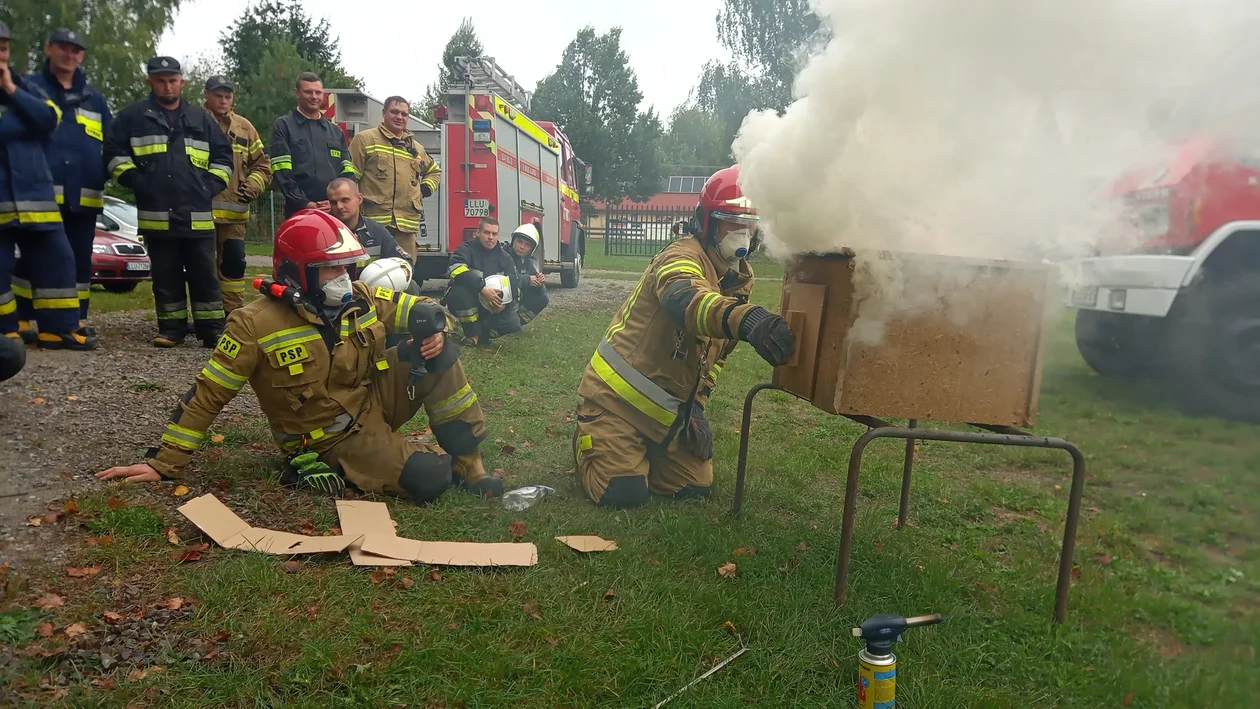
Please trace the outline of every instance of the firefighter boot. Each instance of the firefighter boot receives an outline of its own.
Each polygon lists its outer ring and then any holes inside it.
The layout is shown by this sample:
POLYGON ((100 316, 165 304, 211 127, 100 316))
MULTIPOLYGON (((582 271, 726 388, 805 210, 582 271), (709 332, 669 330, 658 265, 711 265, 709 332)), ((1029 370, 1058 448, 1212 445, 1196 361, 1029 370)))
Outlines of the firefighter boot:
POLYGON ((0 340, 0 381, 4 381, 17 375, 25 365, 26 357, 26 350, 17 332, 7 333, 0 340))
POLYGON ((37 334, 31 320, 19 320, 18 327, 18 334, 23 343, 27 345, 35 345, 37 341, 37 334))
POLYGON ((89 334, 83 327, 72 332, 66 333, 38 333, 37 340, 39 349, 52 350, 58 350, 62 349, 78 351, 91 351, 97 348, 98 342, 95 336, 89 334))
POLYGON ((468 492, 486 497, 494 497, 501 496, 503 491, 503 483, 501 479, 490 475, 485 472, 482 456, 478 450, 468 454, 453 457, 451 464, 453 475, 457 480, 457 484, 468 492))

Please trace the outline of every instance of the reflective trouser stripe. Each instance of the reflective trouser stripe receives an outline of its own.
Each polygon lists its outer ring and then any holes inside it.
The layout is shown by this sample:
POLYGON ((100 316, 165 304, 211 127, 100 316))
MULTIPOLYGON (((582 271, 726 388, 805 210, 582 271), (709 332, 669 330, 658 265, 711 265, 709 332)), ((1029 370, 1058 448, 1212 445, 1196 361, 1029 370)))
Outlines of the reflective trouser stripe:
POLYGON ((451 314, 455 316, 460 322, 467 323, 473 323, 479 321, 479 310, 476 308, 465 310, 452 310, 451 314))
POLYGON ((636 409, 661 424, 670 427, 676 418, 682 402, 635 369, 614 349, 607 339, 601 341, 591 361, 592 367, 599 378, 623 399, 636 409))
POLYGON ((291 451, 302 445, 304 441, 309 440, 317 441, 328 436, 348 429, 353 422, 353 418, 348 414, 341 414, 336 417, 333 423, 327 426, 313 430, 305 434, 289 434, 273 428, 273 436, 281 448, 286 451, 291 451))
POLYGON ((90 297, 90 283, 79 283, 76 285, 77 295, 80 301, 87 301, 90 297))
POLYGON ((11 291, 3 293, 0 293, 0 315, 7 315, 16 312, 17 307, 15 294, 11 291))
POLYGON ((192 316, 194 320, 203 320, 222 319, 226 317, 222 302, 218 302, 192 303, 192 316))
POLYGON ((213 209, 212 214, 214 219, 245 220, 250 216, 250 209, 249 205, 241 204, 220 200, 215 200, 212 204, 213 209))
POLYGON ((244 293, 246 289, 246 280, 240 280, 220 279, 221 291, 225 293, 244 293))
POLYGON ((77 310, 79 306, 78 288, 34 288, 33 293, 33 307, 38 310, 59 309, 71 308, 77 310))
POLYGON ((472 390, 470 382, 466 384, 453 395, 441 401, 430 410, 430 423, 436 425, 453 419, 471 407, 478 399, 476 393, 472 390))

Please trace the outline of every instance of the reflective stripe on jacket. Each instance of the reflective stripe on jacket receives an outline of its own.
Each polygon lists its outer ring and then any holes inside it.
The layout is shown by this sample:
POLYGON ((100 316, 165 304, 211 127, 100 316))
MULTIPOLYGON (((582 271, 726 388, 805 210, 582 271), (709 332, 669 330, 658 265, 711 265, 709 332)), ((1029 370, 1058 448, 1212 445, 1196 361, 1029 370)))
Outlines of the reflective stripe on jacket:
POLYGON ((227 188, 215 197, 212 206, 213 217, 216 224, 246 221, 250 214, 250 204, 271 185, 271 165, 260 137, 252 123, 238 114, 229 113, 224 121, 215 116, 217 124, 226 135, 233 153, 233 170, 227 188))
POLYGON ((11 74, 17 90, 0 106, 0 226, 16 226, 36 230, 51 230, 60 228, 61 214, 55 198, 54 184, 44 147, 62 119, 60 108, 28 79, 11 74))
POLYGON ((103 190, 108 177, 102 155, 104 137, 112 126, 112 114, 102 94, 88 82, 82 70, 76 69, 69 90, 51 73, 49 63, 46 59, 41 71, 28 77, 32 84, 39 87, 62 111, 62 120, 47 146, 47 155, 55 188, 56 201, 62 210, 74 212, 98 212, 104 207, 103 190))
POLYGON ((319 202, 327 199, 326 190, 328 183, 340 176, 358 179, 359 174, 349 156, 344 131, 325 117, 310 120, 295 109, 275 120, 273 125, 269 151, 272 174, 278 191, 284 195, 286 213, 290 214, 305 207, 308 202, 319 202))
POLYGON ((357 134, 350 143, 350 155, 360 174, 360 188, 364 198, 363 210, 366 217, 408 233, 418 233, 423 211, 423 186, 436 193, 441 177, 441 168, 415 139, 410 131, 405 131, 402 136, 395 136, 382 125, 357 134))
POLYGON ((578 390, 582 397, 630 422, 650 440, 663 444, 685 420, 691 401, 706 404, 724 362, 737 343, 740 323, 753 306, 747 303, 753 282, 752 269, 743 261, 740 273, 719 275, 713 260, 698 239, 690 237, 672 243, 654 259, 613 319, 586 368, 578 390))

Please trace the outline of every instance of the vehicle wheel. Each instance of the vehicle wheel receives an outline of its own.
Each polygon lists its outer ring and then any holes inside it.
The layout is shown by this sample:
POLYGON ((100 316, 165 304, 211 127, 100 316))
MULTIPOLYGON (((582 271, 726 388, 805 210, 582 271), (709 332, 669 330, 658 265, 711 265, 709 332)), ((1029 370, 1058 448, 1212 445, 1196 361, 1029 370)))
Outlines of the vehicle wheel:
POLYGON ((1170 339, 1173 344, 1171 385, 1184 409, 1189 413, 1211 415, 1243 421, 1260 421, 1260 284, 1242 279, 1226 283, 1208 284, 1179 296, 1170 339))
POLYGON ((580 285, 582 262, 582 254, 575 254, 574 259, 574 267, 570 270, 563 270, 561 273, 561 285, 565 288, 576 288, 580 285))
POLYGON ((134 281, 129 282, 111 282, 103 283, 102 285, 106 291, 113 293, 128 293, 134 291, 138 286, 140 282, 134 281))
POLYGON ((1104 377, 1119 379, 1138 379, 1154 373, 1157 359, 1155 355, 1161 344, 1155 332, 1162 323, 1156 318, 1090 310, 1078 310, 1075 322, 1075 338, 1079 352, 1089 366, 1104 377))

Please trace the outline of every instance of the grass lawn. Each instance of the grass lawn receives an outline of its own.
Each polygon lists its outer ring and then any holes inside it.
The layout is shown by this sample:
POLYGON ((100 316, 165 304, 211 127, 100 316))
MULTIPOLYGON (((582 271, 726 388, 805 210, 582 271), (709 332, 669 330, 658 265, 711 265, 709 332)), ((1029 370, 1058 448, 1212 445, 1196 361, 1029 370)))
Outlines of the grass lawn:
MULTIPOLYGON (((742 398, 770 369, 745 345, 731 359, 710 408, 717 444, 715 493, 710 501, 684 504, 655 500, 639 510, 616 512, 594 508, 573 479, 570 440, 578 379, 612 312, 607 308, 559 317, 553 312, 491 351, 465 350, 464 360, 493 429, 484 447, 490 467, 502 469, 510 487, 541 482, 559 493, 520 514, 454 491, 427 509, 389 501, 400 535, 421 539, 510 541, 509 524, 522 521, 540 553, 537 567, 504 571, 416 567, 389 576, 350 565, 345 557, 288 559, 212 548, 188 564, 159 531, 165 525, 196 541, 192 527, 144 492, 113 485, 76 502, 110 544, 76 544, 72 565, 102 568, 89 587, 54 568, 28 584, 46 589, 77 582, 62 608, 12 617, 16 632, 41 620, 101 628, 119 585, 137 586, 154 598, 179 595, 192 606, 184 632, 220 640, 217 656, 92 686, 100 667, 30 659, 11 670, 10 681, 33 688, 47 672, 81 673, 84 684, 65 699, 79 706, 180 706, 651 707, 740 647, 731 622, 751 650, 667 706, 696 708, 853 706, 857 644, 848 630, 873 613, 946 613, 944 625, 910 631, 899 646, 901 704, 908 707, 1248 707, 1260 693, 1255 651, 1260 645, 1260 445, 1256 427, 1181 416, 1151 392, 1099 379, 1078 358, 1067 315, 1058 319, 1047 351, 1038 430, 1077 442, 1090 464, 1068 623, 1052 626, 1053 588, 1070 465, 1062 453, 929 443, 920 445, 909 529, 895 531, 902 444, 883 440, 871 446, 862 478, 848 606, 834 609, 831 597, 848 447, 863 429, 779 394, 762 395, 754 424, 746 512, 729 520, 742 398), (562 534, 598 534, 618 542, 619 551, 582 556, 553 541, 562 534), (152 506, 165 516, 120 512, 152 506), (729 561, 738 569, 733 579, 717 573, 729 561), (132 499, 130 507, 110 507, 110 498, 132 499)), ((280 459, 258 421, 220 421, 218 443, 200 454, 192 494, 223 489, 248 521, 278 529, 327 531, 337 524, 332 501, 283 491, 274 480, 280 459)), ((587 268, 637 270, 646 260, 603 258, 602 247, 587 268)), ((753 300, 777 309, 779 283, 764 279, 753 300)))

